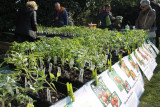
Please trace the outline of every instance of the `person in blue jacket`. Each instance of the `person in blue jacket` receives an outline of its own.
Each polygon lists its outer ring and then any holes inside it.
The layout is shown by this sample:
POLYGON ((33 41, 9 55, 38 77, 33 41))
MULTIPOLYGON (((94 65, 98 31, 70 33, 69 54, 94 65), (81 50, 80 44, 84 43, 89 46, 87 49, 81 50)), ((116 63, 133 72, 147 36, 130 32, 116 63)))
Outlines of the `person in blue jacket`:
POLYGON ((105 7, 105 9, 100 13, 99 18, 99 19, 101 23, 100 28, 104 29, 107 28, 110 30, 114 29, 113 28, 112 25, 112 21, 115 20, 115 17, 113 17, 111 11, 110 13, 111 8, 110 4, 106 4, 105 7))
POLYGON ((54 14, 54 27, 61 27, 65 25, 68 25, 68 16, 67 12, 65 8, 60 6, 60 3, 55 3, 55 7, 56 11, 54 14))

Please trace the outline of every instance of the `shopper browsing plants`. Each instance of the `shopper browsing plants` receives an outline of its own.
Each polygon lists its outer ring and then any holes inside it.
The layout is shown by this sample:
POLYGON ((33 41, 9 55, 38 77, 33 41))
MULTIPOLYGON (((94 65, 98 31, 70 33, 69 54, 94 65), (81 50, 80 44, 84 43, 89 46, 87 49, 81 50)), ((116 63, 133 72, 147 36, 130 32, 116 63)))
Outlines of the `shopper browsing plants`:
POLYGON ((103 29, 108 28, 110 30, 114 29, 113 28, 112 23, 113 20, 115 20, 115 17, 113 17, 111 12, 109 11, 111 11, 111 7, 110 4, 106 4, 105 6, 105 10, 103 10, 100 14, 99 19, 101 22, 101 26, 99 27, 103 29))
POLYGON ((156 37, 156 35, 155 31, 157 30, 155 22, 156 20, 156 14, 155 10, 152 9, 150 5, 150 1, 148 0, 141 0, 140 5, 141 3, 140 9, 141 7, 141 10, 139 14, 138 18, 136 22, 136 28, 139 29, 149 30, 149 31, 148 35, 150 36, 150 40, 154 43, 154 39, 152 39, 156 37))
POLYGON ((16 22, 16 25, 15 34, 17 37, 18 38, 17 41, 21 43, 22 42, 26 41, 30 41, 31 42, 35 40, 37 36, 36 34, 37 28, 37 22, 36 11, 38 8, 38 7, 35 1, 29 1, 28 3, 27 1, 26 7, 22 9, 19 10, 16 22))
POLYGON ((61 7, 60 3, 56 2, 58 3, 55 3, 55 8, 56 12, 54 14, 54 20, 53 18, 54 22, 54 25, 52 26, 57 27, 61 27, 65 25, 68 25, 68 15, 66 9, 63 7, 61 7))

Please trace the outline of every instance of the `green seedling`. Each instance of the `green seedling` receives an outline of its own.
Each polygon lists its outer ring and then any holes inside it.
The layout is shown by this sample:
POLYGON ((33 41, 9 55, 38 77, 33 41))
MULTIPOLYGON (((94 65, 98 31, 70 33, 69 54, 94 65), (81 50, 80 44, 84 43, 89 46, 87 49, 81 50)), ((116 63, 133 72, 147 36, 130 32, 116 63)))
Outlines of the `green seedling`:
POLYGON ((96 86, 98 83, 97 74, 97 70, 95 69, 96 70, 92 70, 92 76, 94 80, 95 78, 95 82, 96 86))
POLYGON ((66 86, 67 84, 67 92, 69 97, 70 95, 70 97, 72 100, 72 102, 75 102, 75 97, 73 91, 72 84, 67 82, 66 86))

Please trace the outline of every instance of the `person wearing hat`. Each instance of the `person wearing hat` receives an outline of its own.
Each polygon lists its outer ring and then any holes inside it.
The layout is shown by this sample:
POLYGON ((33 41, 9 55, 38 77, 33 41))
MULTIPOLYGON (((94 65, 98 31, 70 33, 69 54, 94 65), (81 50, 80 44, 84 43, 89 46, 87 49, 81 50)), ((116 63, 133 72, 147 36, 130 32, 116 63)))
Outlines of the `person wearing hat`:
POLYGON ((150 0, 150 4, 153 10, 154 9, 156 12, 156 25, 157 29, 156 34, 156 39, 155 37, 156 41, 156 47, 159 48, 159 44, 160 30, 160 5, 159 4, 154 1, 156 0, 150 0))
POLYGON ((55 3, 55 8, 56 12, 54 14, 54 25, 52 26, 57 27, 61 27, 65 25, 68 25, 68 16, 67 12, 65 8, 60 6, 60 3, 55 3))
POLYGON ((111 12, 109 11, 111 11, 111 7, 110 4, 106 4, 105 6, 105 10, 102 11, 99 16, 99 19, 101 23, 100 28, 104 29, 107 28, 110 30, 114 29, 113 28, 112 25, 112 21, 115 20, 115 17, 113 17, 111 12))
POLYGON ((149 30, 148 36, 149 35, 150 35, 150 39, 154 44, 154 42, 153 38, 157 35, 155 34, 156 28, 155 22, 156 20, 156 14, 155 10, 152 9, 150 5, 150 1, 148 0, 141 0, 140 5, 141 10, 139 14, 138 18, 136 22, 136 24, 135 24, 137 29, 149 30))

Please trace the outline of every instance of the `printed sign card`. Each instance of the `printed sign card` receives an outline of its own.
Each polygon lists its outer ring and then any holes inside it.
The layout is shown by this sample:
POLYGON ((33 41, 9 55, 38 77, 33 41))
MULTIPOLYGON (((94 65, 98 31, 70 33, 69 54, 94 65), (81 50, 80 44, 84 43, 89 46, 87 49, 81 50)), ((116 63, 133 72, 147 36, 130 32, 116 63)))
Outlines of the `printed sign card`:
POLYGON ((114 65, 115 67, 116 72, 124 79, 126 79, 131 86, 131 90, 133 90, 136 94, 139 99, 140 97, 144 91, 144 85, 143 81, 140 80, 143 80, 141 75, 140 74, 139 68, 137 64, 133 61, 131 57, 130 58, 127 56, 122 59, 122 61, 121 65, 119 61, 117 65, 117 63, 114 65))
POLYGON ((157 65, 156 60, 153 58, 155 57, 153 57, 144 50, 144 48, 140 47, 139 50, 142 54, 146 55, 146 57, 148 57, 149 62, 148 60, 149 63, 146 65, 149 66, 152 71, 152 73, 155 69, 157 65))
POLYGON ((153 71, 151 70, 149 66, 146 65, 146 61, 143 59, 141 55, 137 53, 137 50, 135 53, 131 54, 132 57, 135 61, 136 59, 136 61, 143 72, 147 78, 149 81, 153 75, 153 71))
POLYGON ((74 93, 75 98, 75 102, 71 102, 71 100, 69 96, 65 98, 53 105, 50 107, 95 107, 99 105, 95 104, 98 102, 97 99, 93 99, 88 93, 87 94, 84 86, 83 87, 79 89, 79 90, 74 93))
POLYGON ((149 41, 149 43, 154 50, 155 50, 157 54, 159 54, 159 50, 158 49, 153 43, 149 41))
POLYGON ((145 43, 143 46, 144 47, 147 49, 149 50, 147 51, 151 51, 150 52, 154 57, 155 59, 157 56, 155 52, 152 47, 148 44, 145 43))

